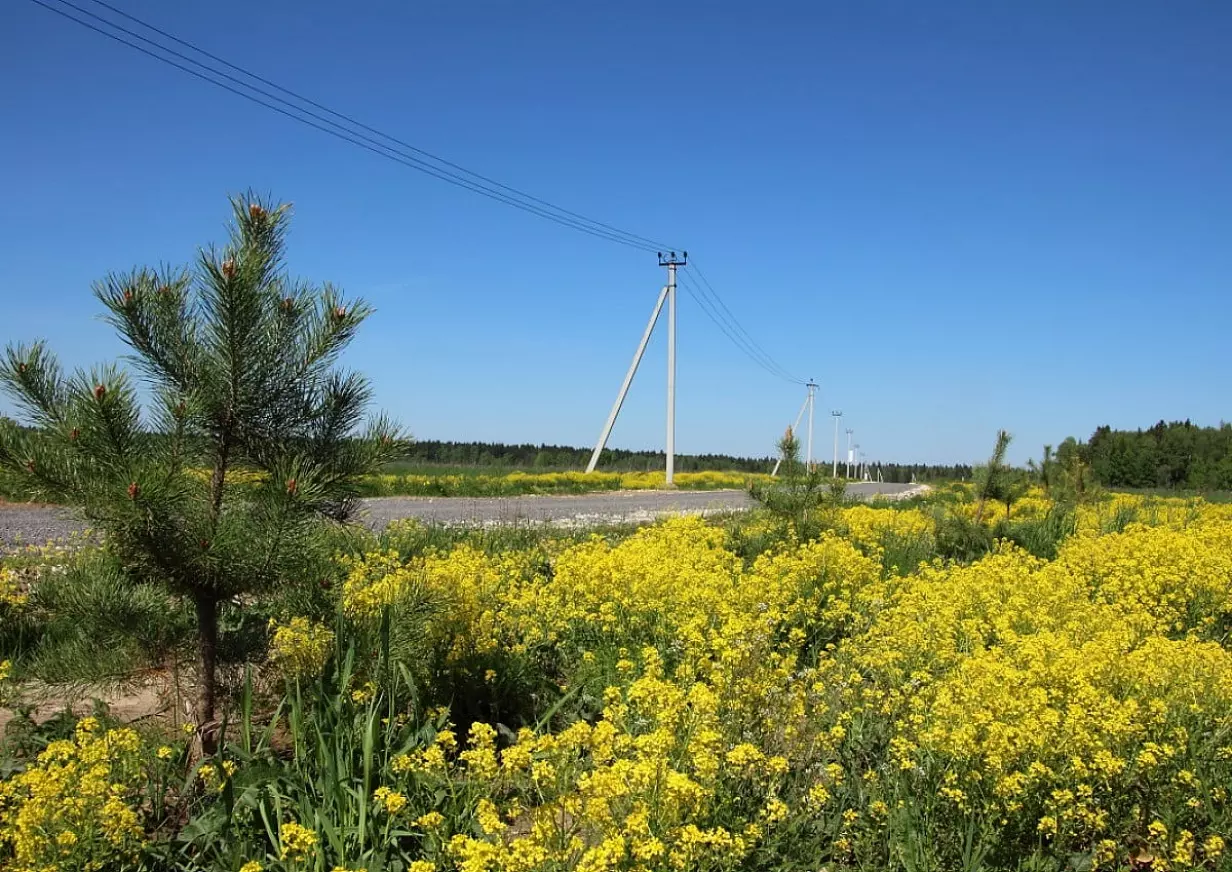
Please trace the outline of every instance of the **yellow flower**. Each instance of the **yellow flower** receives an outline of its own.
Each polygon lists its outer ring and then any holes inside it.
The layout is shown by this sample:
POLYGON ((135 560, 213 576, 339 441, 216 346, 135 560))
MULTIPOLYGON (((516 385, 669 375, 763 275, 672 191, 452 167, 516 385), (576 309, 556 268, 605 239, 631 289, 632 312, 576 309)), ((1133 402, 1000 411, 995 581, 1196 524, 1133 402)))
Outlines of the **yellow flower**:
POLYGON ((376 789, 374 793, 374 800, 378 807, 391 815, 396 815, 402 811, 408 803, 408 798, 403 794, 383 786, 376 789))
POLYGON ((310 678, 319 674, 333 652, 335 634, 322 624, 312 622, 304 617, 295 617, 282 626, 272 620, 273 633, 270 646, 270 659, 288 679, 310 678))
POLYGON ((420 829, 429 830, 435 829, 444 824, 445 820, 444 816, 439 812, 434 810, 423 814, 414 821, 414 825, 420 829))
POLYGON ((280 841, 281 845, 280 858, 284 860, 300 860, 305 859, 318 843, 318 835, 312 830, 302 826, 295 822, 287 822, 282 825, 280 832, 280 841))
POLYGON ((1202 846, 1203 854, 1209 859, 1214 860, 1219 858, 1224 853, 1226 846, 1225 840, 1220 835, 1211 835, 1204 841, 1202 846))
POLYGON ((64 852, 73 855, 73 868, 118 868, 127 865, 140 849, 145 836, 138 810, 145 804, 140 792, 147 782, 146 759, 138 734, 130 728, 104 730, 97 720, 89 717, 78 724, 72 739, 52 741, 27 768, 0 784, 0 858, 10 858, 15 869, 59 869, 64 852))
POLYGON ((262 872, 264 867, 259 861, 251 860, 246 862, 240 867, 239 872, 262 872))

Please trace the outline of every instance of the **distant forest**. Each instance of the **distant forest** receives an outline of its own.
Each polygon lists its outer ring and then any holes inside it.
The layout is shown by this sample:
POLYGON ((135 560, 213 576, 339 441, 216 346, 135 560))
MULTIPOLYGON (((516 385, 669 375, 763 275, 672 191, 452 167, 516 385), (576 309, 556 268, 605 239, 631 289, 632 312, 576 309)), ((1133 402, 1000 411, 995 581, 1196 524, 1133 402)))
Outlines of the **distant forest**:
POLYGON ((1080 447, 1097 480, 1106 487, 1161 488, 1179 488, 1199 490, 1232 490, 1232 424, 1222 423, 1217 427, 1199 427, 1187 420, 1183 422, 1160 422, 1145 430, 1114 430, 1106 426, 1098 428, 1085 445, 1080 447))
MULTIPOLYGON (((408 459, 398 465, 404 467, 447 466, 491 468, 495 471, 530 470, 584 470, 592 449, 563 446, 527 444, 513 445, 494 443, 421 440, 412 445, 408 459)), ((875 479, 879 470, 884 481, 899 482, 940 480, 970 478, 970 465, 928 465, 922 464, 870 463, 870 473, 875 479)), ((706 471, 769 472, 775 463, 772 457, 749 458, 720 454, 676 455, 676 471, 706 471)), ((601 458, 599 469, 616 472, 636 472, 661 470, 666 462, 664 452, 606 449, 601 458)), ((821 457, 824 466, 830 465, 821 457)))

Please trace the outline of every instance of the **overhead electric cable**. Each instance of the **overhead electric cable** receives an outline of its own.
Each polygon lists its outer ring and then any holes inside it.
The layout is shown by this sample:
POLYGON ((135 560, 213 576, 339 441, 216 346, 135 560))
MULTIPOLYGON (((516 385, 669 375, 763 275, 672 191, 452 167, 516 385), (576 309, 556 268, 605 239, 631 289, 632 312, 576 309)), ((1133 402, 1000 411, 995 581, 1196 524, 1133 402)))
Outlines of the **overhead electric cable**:
POLYGON ((743 326, 726 304, 702 271, 695 258, 690 259, 689 267, 698 277, 709 292, 712 299, 722 310, 726 315, 730 326, 745 339, 747 343, 775 368, 779 370, 790 380, 803 384, 808 384, 805 380, 793 376, 775 360, 773 356, 761 346, 743 326))
POLYGON ((632 233, 574 212, 464 167, 371 126, 351 116, 333 109, 210 52, 189 41, 161 29, 102 0, 90 0, 95 4, 241 74, 290 96, 304 103, 431 160, 530 201, 575 218, 657 248, 668 249, 670 245, 632 233))
POLYGON ((681 279, 680 286, 694 299, 705 314, 736 347, 759 367, 777 378, 796 384, 805 384, 805 382, 795 378, 772 359, 761 355, 744 339, 730 327, 716 307, 705 295, 695 281, 689 275, 687 269, 678 273, 681 279))
MULTIPOLYGON (((673 247, 596 220, 473 171, 384 132, 229 61, 101 0, 89 0, 94 4, 252 81, 247 81, 67 0, 31 0, 34 4, 163 63, 295 121, 426 175, 579 232, 646 252, 657 252, 673 247), (93 20, 96 24, 65 11, 65 7, 93 20), (305 105, 298 105, 272 91, 287 95, 305 105)), ((686 291, 737 348, 767 372, 786 381, 805 384, 780 365, 743 326, 707 278, 694 264, 701 285, 684 274, 686 291)))
MULTIPOLYGON (((65 0, 51 0, 103 24, 111 30, 101 28, 43 0, 30 0, 35 4, 93 31, 216 86, 308 126, 446 182, 581 232, 651 253, 665 247, 647 238, 597 221, 534 197, 443 160, 325 107, 325 111, 358 127, 373 131, 398 146, 391 146, 233 76, 65 0), (470 175, 472 179, 433 165, 400 149, 422 154, 470 175), (120 32, 198 68, 193 69, 126 39, 120 32), (247 91, 242 91, 214 77, 222 77, 247 91), (273 102, 256 97, 249 90, 273 102)), ((321 105, 194 47, 196 51, 248 76, 315 106, 321 105)), ((183 45, 192 45, 120 11, 124 16, 183 45)))

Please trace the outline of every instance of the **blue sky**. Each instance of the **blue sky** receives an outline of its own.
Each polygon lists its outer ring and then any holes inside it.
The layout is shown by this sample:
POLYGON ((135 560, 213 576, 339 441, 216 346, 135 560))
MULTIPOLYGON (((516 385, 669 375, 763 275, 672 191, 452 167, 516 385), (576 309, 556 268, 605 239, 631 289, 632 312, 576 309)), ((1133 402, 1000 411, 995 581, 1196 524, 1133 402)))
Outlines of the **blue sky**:
MULTIPOLYGON (((999 426, 1016 433, 1018 461, 1067 435, 1186 417, 1208 425, 1229 417, 1228 330, 1232 320, 1232 5, 1217 3, 734 3, 290 2, 111 0, 115 5, 294 89, 472 169, 609 223, 689 248, 742 324, 792 372, 819 381, 817 454, 828 457, 834 406, 872 458, 964 462, 984 457, 999 426)), ((299 276, 334 282, 378 307, 346 361, 373 377, 378 401, 420 437, 589 444, 597 435, 664 277, 652 256, 584 236, 455 189, 291 122, 89 32, 24 0, 12 0, 0 31, 4 131, 0 135, 0 340, 46 337, 67 363, 81 366, 119 353, 87 288, 110 269, 190 259, 198 245, 223 238, 227 193, 255 187, 296 205, 289 263, 299 276)), ((802 388, 772 378, 741 355, 683 293, 679 313, 678 450, 767 454, 803 398, 802 388)), ((663 446, 665 341, 656 336, 611 441, 621 447, 663 446)))

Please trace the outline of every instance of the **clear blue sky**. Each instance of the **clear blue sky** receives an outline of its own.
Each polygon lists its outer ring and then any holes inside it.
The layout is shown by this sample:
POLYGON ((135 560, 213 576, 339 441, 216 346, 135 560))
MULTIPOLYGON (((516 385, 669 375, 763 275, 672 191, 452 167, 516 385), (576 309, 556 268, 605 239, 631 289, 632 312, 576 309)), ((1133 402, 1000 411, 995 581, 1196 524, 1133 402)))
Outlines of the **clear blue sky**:
MULTIPOLYGON (((1212 2, 868 3, 291 2, 111 0, 115 5, 269 77, 459 163, 601 220, 690 248, 740 321, 793 372, 820 381, 817 454, 829 456, 833 406, 874 459, 968 462, 987 454, 998 426, 1016 433, 1018 461, 1071 434, 1085 438, 1096 425, 1145 426, 1162 417, 1213 424, 1230 417, 1229 332, 1232 321, 1232 5, 1212 2)), ((255 187, 296 204, 290 263, 298 275, 334 282, 378 307, 347 360, 373 377, 378 401, 420 437, 587 444, 595 439, 663 279, 654 258, 528 217, 343 144, 166 67, 22 0, 10 0, 0 30, 4 122, 0 134, 0 341, 46 337, 67 363, 84 365, 119 352, 87 288, 110 269, 190 259, 197 245, 222 238, 227 193, 255 187)), ((802 389, 770 378, 733 348, 687 296, 680 296, 678 450, 766 453, 800 405, 802 389)), ((662 447, 665 343, 656 337, 611 442, 621 447, 662 447)))

